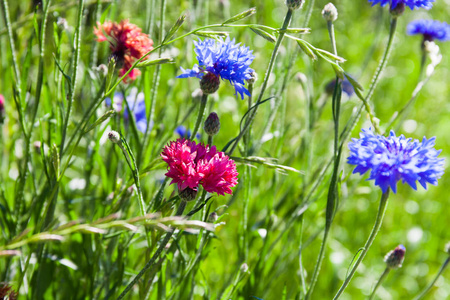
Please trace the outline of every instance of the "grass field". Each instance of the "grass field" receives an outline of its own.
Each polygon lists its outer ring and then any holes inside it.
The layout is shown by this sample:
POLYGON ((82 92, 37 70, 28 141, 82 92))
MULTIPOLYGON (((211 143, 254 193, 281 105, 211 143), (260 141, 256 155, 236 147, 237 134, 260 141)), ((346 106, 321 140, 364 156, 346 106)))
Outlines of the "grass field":
MULTIPOLYGON (((447 189, 450 179, 446 174, 426 190, 399 183, 396 194, 391 191, 384 220, 374 242, 353 275, 351 270, 374 225, 382 192, 367 175, 352 174, 355 166, 347 164, 349 138, 358 138, 361 130, 371 128, 387 136, 390 130, 414 139, 436 137, 436 149, 443 149, 439 157, 448 160, 450 153, 450 43, 435 41, 440 54, 423 52, 422 36, 406 34, 407 23, 417 19, 450 20, 450 0, 437 0, 431 10, 407 8, 396 20, 397 24, 386 66, 378 67, 384 56, 392 27, 390 7, 371 6, 366 0, 335 0, 339 18, 333 23, 323 19, 321 12, 328 1, 306 0, 301 10, 288 10, 284 0, 247 1, 225 0, 132 0, 22 1, 0 0, 0 102, 0 146, 2 157, 0 161, 0 300, 7 284, 18 293, 18 299, 303 299, 367 299, 387 265, 382 258, 401 243, 407 249, 402 267, 390 270, 373 299, 415 299, 433 280, 450 255, 445 248, 450 239, 447 189), (214 145, 236 162, 239 183, 224 197, 199 186, 197 197, 182 210, 185 201, 179 197, 177 185, 165 176, 168 166, 159 155, 167 144, 180 138, 181 126, 189 130, 197 142, 214 145), (202 97, 198 78, 176 78, 197 63, 194 41, 212 38, 224 42, 226 35, 253 51, 254 59, 250 66, 258 76, 254 83, 244 83, 251 96, 239 97, 230 81, 221 79, 218 91, 202 97), (125 20, 136 25, 154 42, 140 55, 129 60, 118 50, 112 60, 109 31, 100 25, 125 20), (210 112, 216 112, 220 120, 220 132, 212 138, 203 130, 203 123, 210 112), (334 297, 350 273, 352 279, 341 295, 334 297), (116 143, 107 138, 112 130, 121 133, 116 143), (344 77, 344 71, 356 89, 346 80, 336 85, 336 76, 344 77), (141 72, 133 81, 121 71, 141 72), (201 121, 197 137, 195 133, 196 121, 201 121), (98 42, 99 35, 106 35, 105 42, 98 42), (205 103, 205 117, 198 112, 205 103), (241 18, 229 19, 247 10, 241 18)), ((445 269, 423 299, 450 299, 450 271, 445 269)))

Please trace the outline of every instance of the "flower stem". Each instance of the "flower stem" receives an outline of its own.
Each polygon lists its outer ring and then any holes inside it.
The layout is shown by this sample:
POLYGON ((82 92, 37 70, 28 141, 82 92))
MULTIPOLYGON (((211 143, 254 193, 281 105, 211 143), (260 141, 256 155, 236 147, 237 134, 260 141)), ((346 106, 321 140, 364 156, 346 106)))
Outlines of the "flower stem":
POLYGON ((381 275, 376 284, 372 293, 369 298, 369 300, 373 299, 379 286, 381 286, 382 283, 386 277, 389 273, 391 268, 387 267, 386 268, 382 274, 381 275))
POLYGON ((140 178, 138 169, 135 157, 132 152, 130 147, 125 138, 121 135, 121 141, 118 145, 121 149, 126 159, 126 161, 132 172, 136 187, 137 191, 141 216, 145 216, 146 212, 145 204, 143 199, 142 192, 140 184, 140 178))
MULTIPOLYGON (((382 72, 386 66, 392 47, 396 29, 397 25, 397 18, 391 18, 390 29, 388 41, 381 61, 380 62, 375 74, 373 78, 367 96, 363 99, 363 102, 354 116, 353 119, 349 120, 349 121, 341 134, 341 140, 343 141, 347 140, 348 137, 356 125, 358 120, 361 115, 363 107, 370 110, 370 106, 368 104, 373 94, 382 72)), ((375 126, 375 130, 379 133, 379 128, 375 126)))
MULTIPOLYGON (((117 300, 123 299, 126 295, 131 289, 140 279, 146 272, 148 270, 153 266, 155 262, 163 251, 170 240, 175 230, 176 229, 173 229, 167 233, 164 239, 161 243, 159 247, 151 258, 144 267, 127 286, 124 291, 120 294, 117 300)), ((183 213, 186 207, 187 202, 183 200, 182 200, 179 206, 175 215, 176 216, 181 216, 183 213)))
POLYGON ((392 17, 390 24, 390 29, 388 41, 385 51, 373 79, 369 89, 369 91, 363 102, 365 108, 377 133, 381 133, 377 123, 374 119, 373 113, 369 103, 381 76, 382 73, 386 66, 389 57, 393 42, 397 25, 397 17, 392 17))
POLYGON ((350 282, 356 271, 358 267, 364 258, 372 244, 377 234, 380 229, 385 213, 387 206, 389 194, 389 189, 384 193, 383 193, 380 201, 379 208, 377 214, 375 223, 373 228, 368 239, 365 244, 360 255, 350 271, 349 275, 347 277, 335 296, 334 296, 333 300, 339 299, 342 294, 350 282))
POLYGON ((67 130, 72 109, 72 105, 74 100, 78 71, 78 66, 80 54, 81 35, 82 27, 82 23, 84 4, 84 0, 79 0, 78 14, 75 41, 75 48, 73 62, 73 73, 72 73, 68 97, 67 95, 68 106, 64 120, 63 127, 60 149, 60 157, 64 152, 65 142, 67 130))
MULTIPOLYGON (((338 77, 336 75, 335 85, 332 102, 332 112, 334 124, 334 163, 333 172, 329 187, 327 199, 326 218, 326 222, 323 239, 315 267, 313 273, 310 286, 305 297, 305 300, 309 300, 315 287, 323 260, 327 241, 334 216, 338 199, 338 194, 337 187, 341 153, 341 149, 339 146, 339 121, 342 90, 341 88, 341 84, 338 77)), ((333 53, 337 56, 337 52, 333 22, 328 20, 327 24, 333 53)))
POLYGON ((196 123, 191 135, 190 139, 193 140, 195 137, 199 129, 203 119, 205 111, 207 100, 208 94, 203 93, 201 100, 199 111, 196 123))
POLYGON ((234 142, 234 143, 228 154, 232 155, 237 146, 239 142, 250 127, 257 112, 258 106, 263 101, 263 97, 268 84, 269 78, 274 66, 279 49, 282 42, 285 34, 284 30, 288 28, 289 25, 292 18, 293 10, 288 9, 279 35, 278 37, 266 72, 258 99, 257 99, 255 108, 252 111, 246 121, 244 127, 234 142))
POLYGON ((424 296, 429 292, 436 282, 440 276, 444 271, 450 262, 450 257, 448 257, 444 262, 441 267, 439 271, 436 275, 435 277, 425 289, 413 300, 418 300, 423 299, 424 296))

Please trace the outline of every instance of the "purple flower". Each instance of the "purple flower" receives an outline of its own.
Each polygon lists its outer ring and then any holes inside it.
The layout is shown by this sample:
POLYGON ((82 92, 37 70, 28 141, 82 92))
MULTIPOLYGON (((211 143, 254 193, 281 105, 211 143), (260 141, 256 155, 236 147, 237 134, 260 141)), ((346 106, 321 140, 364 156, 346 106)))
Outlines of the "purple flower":
POLYGON ((367 130, 363 129, 359 139, 352 139, 348 146, 350 150, 350 154, 347 161, 348 163, 356 166, 353 172, 363 174, 369 170, 371 170, 368 180, 375 180, 375 185, 379 186, 384 193, 390 187, 395 194, 397 182, 401 179, 403 183, 408 183, 413 189, 417 190, 416 180, 426 189, 426 183, 437 185, 437 181, 443 174, 444 158, 437 158, 441 151, 434 148, 435 142, 435 137, 429 139, 423 138, 422 143, 417 140, 407 139, 402 135, 397 137, 392 130, 388 137, 374 134, 371 129, 367 130))
POLYGON ((372 5, 373 6, 377 4, 381 4, 379 5, 383 7, 388 4, 389 4, 391 9, 395 9, 399 4, 403 4, 407 6, 412 10, 416 8, 432 9, 432 2, 435 2, 435 0, 368 0, 372 5))
POLYGON ((450 25, 445 22, 442 22, 434 20, 426 20, 422 19, 420 20, 416 20, 409 23, 407 27, 407 33, 410 35, 422 34, 425 40, 432 41, 435 39, 441 41, 446 41, 450 40, 450 25))
MULTIPOLYGON (((143 133, 145 133, 147 129, 147 123, 145 102, 145 98, 144 93, 140 92, 140 94, 135 86, 126 97, 129 108, 133 113, 135 120, 137 129, 143 133)), ((122 93, 116 92, 113 99, 114 101, 113 105, 113 109, 117 112, 121 112, 124 105, 125 105, 122 93)), ((129 111, 130 110, 126 109, 123 114, 125 120, 129 121, 129 111)), ((111 106, 111 99, 106 97, 105 102, 107 106, 111 106)), ((150 123, 150 127, 154 126, 150 123)))
MULTIPOLYGON (((242 46, 235 44, 235 40, 230 40, 228 37, 225 41, 221 39, 217 40, 211 39, 207 39, 203 41, 194 42, 198 63, 191 69, 186 70, 182 68, 183 73, 176 78, 182 78, 195 77, 201 79, 206 73, 210 76, 214 76, 217 80, 221 78, 230 82, 235 87, 236 95, 238 92, 243 100, 245 94, 250 95, 248 91, 244 86, 246 80, 252 78, 251 74, 253 71, 249 66, 252 62, 254 57, 248 47, 242 46)), ((208 81, 214 82, 211 77, 208 81)))

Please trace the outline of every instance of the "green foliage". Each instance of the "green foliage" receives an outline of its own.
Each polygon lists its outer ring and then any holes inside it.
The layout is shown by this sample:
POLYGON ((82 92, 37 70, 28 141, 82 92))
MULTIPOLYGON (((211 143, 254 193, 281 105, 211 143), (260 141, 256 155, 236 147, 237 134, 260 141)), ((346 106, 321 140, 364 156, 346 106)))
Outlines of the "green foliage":
MULTIPOLYGON (((137 299, 303 299, 310 284, 325 226, 330 226, 323 262, 312 299, 331 299, 345 279, 349 266, 371 231, 382 191, 353 172, 345 163, 347 152, 345 134, 335 139, 335 129, 355 138, 360 130, 378 121, 382 132, 394 131, 416 139, 435 136, 443 157, 449 157, 450 44, 440 43, 442 62, 424 60, 434 74, 421 73, 421 37, 405 35, 406 23, 417 18, 449 19, 450 7, 443 1, 437 1, 431 11, 407 10, 400 18, 390 58, 370 101, 371 117, 363 107, 361 117, 354 118, 364 99, 385 47, 389 30, 388 8, 372 7, 366 1, 336 0, 339 17, 334 24, 337 54, 333 49, 321 11, 327 1, 306 1, 302 9, 295 11, 288 29, 281 28, 287 11, 284 1, 135 0, 27 1, 1 0, 0 37, 0 92, 5 98, 5 119, 0 128, 0 229, 0 282, 7 282, 25 299, 115 299, 144 267, 169 233, 173 235, 161 255, 124 298, 137 299), (194 129, 200 98, 195 95, 198 79, 176 79, 181 67, 189 68, 196 63, 193 41, 200 38, 229 36, 251 48, 255 57, 252 67, 260 78, 252 85, 252 102, 233 97, 234 88, 223 80, 218 91, 207 98, 206 115, 215 110, 220 117, 221 129, 212 142, 217 148, 232 151, 241 176, 232 196, 207 195, 200 190, 196 201, 188 202, 183 218, 175 215, 180 203, 176 188, 164 175, 167 167, 158 157, 165 144, 178 138, 175 129, 180 125, 194 129), (111 62, 108 43, 96 43, 92 28, 105 20, 119 22, 125 18, 142 28, 154 40, 154 50, 135 65, 143 73, 134 81, 124 83, 118 75, 119 66, 111 62), (146 112, 152 124, 145 133, 139 131, 134 117, 125 118, 122 111, 114 113, 104 100, 116 94, 129 95, 134 87, 145 94, 146 112), (350 80, 358 95, 342 95, 338 110, 325 88, 336 76, 350 80), (106 139, 110 129, 121 133, 126 150, 106 139), (269 62, 274 62, 264 95, 260 93, 269 62), (282 38, 276 60, 272 60, 274 48, 282 38)), ((445 174, 436 187, 415 191, 406 185, 400 185, 397 194, 391 194, 383 225, 368 254, 345 292, 346 299, 366 299, 385 267, 383 256, 400 243, 407 248, 403 268, 390 272, 376 293, 381 299, 413 299, 430 281, 448 256, 443 247, 450 238, 447 222, 450 200, 446 193, 450 180, 445 174)), ((443 272, 438 285, 430 290, 431 299, 450 298, 450 274, 443 272)), ((200 128, 202 142, 207 143, 207 136, 200 128)))

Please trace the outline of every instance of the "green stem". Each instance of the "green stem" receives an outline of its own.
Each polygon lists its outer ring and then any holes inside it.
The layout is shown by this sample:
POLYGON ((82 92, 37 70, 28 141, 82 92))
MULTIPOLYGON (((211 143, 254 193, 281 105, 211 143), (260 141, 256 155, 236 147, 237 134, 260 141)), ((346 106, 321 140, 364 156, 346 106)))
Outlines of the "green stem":
MULTIPOLYGON (((399 112, 394 113, 394 114, 386 128, 392 128, 393 125, 398 121, 399 121, 398 125, 399 127, 402 123, 408 112, 410 107, 414 103, 423 87, 427 84, 431 77, 434 73, 434 69, 433 70, 433 71, 417 84, 413 92, 411 97, 408 101, 399 112)), ((421 69, 420 73, 422 73, 424 68, 425 69, 423 65, 421 65, 421 69)), ((433 67, 437 66, 433 65, 433 67)), ((422 78, 422 76, 419 77, 422 78)))
POLYGON ((202 95, 199 111, 195 125, 190 138, 192 140, 194 140, 202 122, 204 116, 207 100, 208 94, 203 93, 205 94, 202 95))
POLYGON ((413 300, 418 300, 423 299, 424 296, 429 292, 436 282, 440 276, 444 271, 447 267, 450 262, 450 257, 448 257, 444 262, 441 267, 438 273, 437 273, 435 277, 425 289, 413 300))
POLYGON ((121 141, 118 145, 121 149, 132 172, 137 191, 140 210, 141 216, 145 216, 146 212, 145 205, 142 194, 140 183, 140 178, 136 160, 130 147, 126 140, 122 135, 121 137, 121 141))
MULTIPOLYGON (((151 125, 153 122, 155 108, 155 104, 160 80, 160 72, 162 67, 159 63, 155 69, 152 86, 151 93, 150 109, 147 118, 147 124, 142 144, 142 150, 138 154, 139 161, 141 161, 145 150, 147 141, 152 128, 151 125)), ((161 43, 164 38, 164 28, 165 18, 166 4, 166 0, 161 1, 160 17, 160 21, 159 28, 160 26, 159 37, 161 43)), ((162 48, 159 49, 158 57, 161 57, 162 52, 162 48)))
MULTIPOLYGON (((30 157, 31 156, 30 151, 32 132, 36 118, 41 96, 44 74, 44 63, 45 41, 46 23, 50 4, 50 0, 46 4, 44 10, 44 14, 41 25, 40 32, 39 44, 40 48, 39 55, 38 78, 37 79, 35 101, 29 122, 30 124, 26 138, 24 152, 25 150, 23 169, 20 176, 19 185, 17 189, 16 202, 16 209, 17 214, 21 214, 21 207, 23 200, 24 191, 28 172, 30 157)), ((19 225, 20 221, 16 224, 19 225)))
POLYGON ((63 127, 61 143, 60 148, 60 158, 64 151, 64 147, 67 130, 72 109, 72 105, 74 100, 75 90, 77 79, 78 71, 78 67, 80 52, 81 35, 84 0, 79 0, 78 15, 76 32, 75 49, 73 63, 73 70, 70 83, 69 94, 67 98, 68 103, 68 107, 67 109, 63 127))
POLYGON ((3 0, 2 2, 3 6, 3 14, 6 25, 9 41, 12 58, 13 62, 13 66, 16 82, 15 88, 16 88, 20 100, 21 94, 21 79, 20 70, 18 64, 17 59, 13 34, 12 29, 10 16, 9 11, 8 1, 7 0, 3 0))
MULTIPOLYGON (((175 230, 176 229, 171 229, 166 235, 164 239, 161 243, 159 247, 154 254, 150 260, 144 267, 127 286, 124 291, 120 294, 117 300, 123 299, 126 295, 131 289, 140 279, 146 272, 148 270, 153 266, 155 262, 163 251, 170 240, 175 230)), ((182 200, 177 210, 176 215, 177 216, 181 216, 184 211, 186 207, 187 202, 183 200, 182 200)))
POLYGON ((391 268, 387 267, 386 268, 376 283, 376 284, 372 293, 369 298, 369 300, 373 299, 379 286, 381 286, 382 283, 386 277, 389 273, 391 268))
POLYGON ((347 140, 348 137, 356 125, 364 107, 369 108, 368 103, 372 96, 376 86, 379 80, 380 76, 386 65, 392 48, 394 36, 395 36, 395 32, 397 25, 397 18, 392 18, 391 21, 388 42, 385 49, 382 60, 380 62, 376 72, 373 78, 367 96, 363 99, 363 102, 354 116, 353 119, 349 120, 349 121, 341 134, 341 140, 343 141, 347 140))
MULTIPOLYGON (((341 84, 337 75, 335 81, 336 81, 332 101, 332 112, 334 123, 334 163, 333 174, 330 183, 328 192, 326 214, 326 224, 324 234, 316 264, 313 273, 310 286, 304 300, 309 300, 311 297, 320 272, 321 266, 324 258, 326 245, 338 200, 338 193, 337 189, 340 160, 339 133, 339 121, 342 90, 341 88, 341 84)), ((333 23, 328 20, 327 25, 333 52, 337 56, 337 51, 333 23)))
MULTIPOLYGON (((273 51, 263 82, 259 96, 256 102, 256 105, 260 104, 263 100, 263 97, 267 87, 270 75, 271 75, 281 44, 285 35, 284 29, 285 31, 288 27, 292 18, 293 10, 288 9, 282 26, 273 51)), ((247 120, 242 131, 240 132, 228 154, 232 155, 238 144, 241 139, 249 128, 258 110, 258 105, 252 111, 247 120)))
POLYGON ((397 17, 391 17, 390 28, 388 43, 385 50, 383 57, 380 63, 373 79, 367 95, 363 101, 364 106, 370 118, 376 132, 380 134, 380 130, 377 123, 374 119, 373 113, 369 103, 381 76, 382 73, 386 66, 390 53, 392 47, 396 29, 397 25, 397 17))
POLYGON ((349 274, 335 296, 334 296, 333 300, 339 299, 342 294, 350 282, 356 271, 358 267, 366 255, 372 244, 377 234, 381 227, 387 206, 389 194, 389 189, 384 193, 383 193, 380 201, 379 208, 377 214, 375 223, 373 228, 368 239, 363 247, 360 255, 351 269, 349 274))

